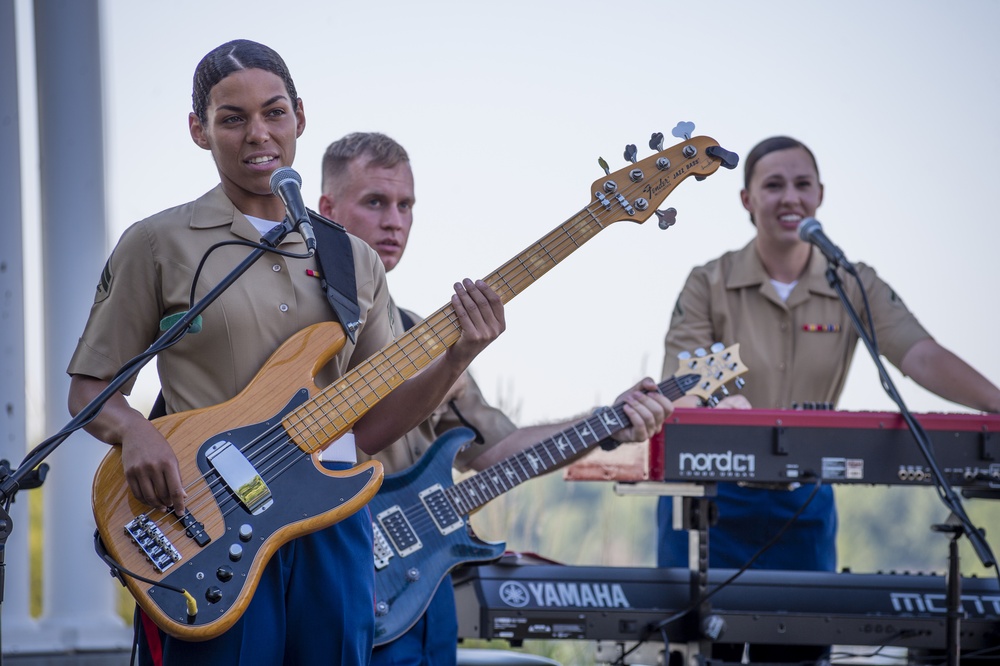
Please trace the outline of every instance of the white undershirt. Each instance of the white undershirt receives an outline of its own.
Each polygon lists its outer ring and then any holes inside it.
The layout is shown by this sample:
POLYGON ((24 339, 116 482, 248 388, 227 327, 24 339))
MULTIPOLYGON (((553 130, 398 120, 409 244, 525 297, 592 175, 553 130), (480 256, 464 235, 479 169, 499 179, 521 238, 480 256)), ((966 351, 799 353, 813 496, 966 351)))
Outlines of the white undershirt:
POLYGON ((797 284, 797 280, 790 283, 786 283, 773 279, 769 280, 774 287, 780 299, 784 302, 787 300, 791 292, 797 284))
POLYGON ((247 215, 244 215, 258 231, 262 236, 267 234, 272 229, 276 226, 283 223, 247 215))

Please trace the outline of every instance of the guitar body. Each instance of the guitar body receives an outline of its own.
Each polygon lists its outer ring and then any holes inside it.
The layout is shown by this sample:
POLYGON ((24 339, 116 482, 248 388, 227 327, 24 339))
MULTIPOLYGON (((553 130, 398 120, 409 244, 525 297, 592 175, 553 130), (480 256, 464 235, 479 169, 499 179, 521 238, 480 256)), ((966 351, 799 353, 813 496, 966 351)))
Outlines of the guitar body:
POLYGON ((172 513, 150 508, 134 498, 124 477, 120 446, 114 446, 99 466, 93 485, 93 509, 98 529, 107 551, 123 568, 157 582, 188 590, 198 603, 198 613, 189 619, 184 595, 125 576, 127 586, 141 608, 167 633, 187 641, 208 640, 229 629, 244 612, 270 557, 286 542, 337 523, 363 507, 376 494, 383 476, 380 463, 370 462, 342 471, 326 470, 317 458, 292 440, 282 426, 282 417, 309 399, 317 390, 313 377, 344 345, 343 333, 336 323, 320 323, 300 331, 277 350, 243 392, 221 405, 166 416, 153 423, 170 443, 177 458, 188 495, 186 504, 193 523, 184 524, 172 513))
MULTIPOLYGON (((469 428, 456 428, 441 435, 411 468, 386 477, 381 488, 369 505, 373 521, 376 594, 375 646, 395 641, 420 619, 445 576, 461 564, 479 564, 498 559, 504 553, 505 543, 482 542, 472 531, 466 518, 481 506, 523 482, 549 472, 599 444, 604 438, 632 425, 624 411, 624 403, 594 411, 593 415, 454 484, 451 472, 456 454, 474 438, 469 428)), ((728 381, 747 371, 738 354, 738 344, 725 349, 719 343, 690 361, 680 372, 657 385, 660 393, 674 400, 690 393, 708 400, 728 381)))
POLYGON ((412 467, 399 473, 386 476, 381 488, 369 504, 376 536, 376 611, 375 646, 389 643, 405 633, 423 614, 441 583, 451 570, 465 563, 482 563, 498 559, 505 551, 505 542, 491 543, 481 540, 473 534, 465 516, 455 513, 450 504, 442 500, 443 490, 453 486, 452 467, 456 453, 473 439, 472 430, 457 427, 440 436, 412 467))

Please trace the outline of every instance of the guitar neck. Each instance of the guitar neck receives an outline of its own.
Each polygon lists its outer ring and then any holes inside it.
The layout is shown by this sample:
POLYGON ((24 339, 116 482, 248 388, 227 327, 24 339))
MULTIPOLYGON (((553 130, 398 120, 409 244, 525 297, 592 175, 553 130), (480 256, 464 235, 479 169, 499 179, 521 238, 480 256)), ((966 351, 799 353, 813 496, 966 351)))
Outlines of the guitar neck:
MULTIPOLYGON (((579 422, 540 442, 454 485, 446 491, 454 505, 465 513, 470 513, 503 493, 524 482, 545 474, 579 454, 592 448, 608 437, 631 426, 631 422, 624 412, 624 403, 602 409, 584 421, 579 422)), ((683 378, 671 377, 658 385, 659 392, 674 401, 685 394, 682 384, 683 378)))
MULTIPOLYGON (((506 303, 609 225, 619 220, 645 221, 680 182, 692 176, 703 178, 713 173, 722 165, 734 169, 739 159, 708 137, 693 137, 595 181, 591 186, 592 199, 589 205, 483 280, 506 303)), ((455 312, 449 303, 385 348, 291 413, 282 422, 283 427, 300 448, 310 453, 316 452, 344 433, 376 404, 407 379, 425 367, 459 339, 461 330, 455 312)))
MULTIPOLYGON (((285 429, 301 449, 311 453, 316 452, 347 431, 371 408, 406 380, 425 367, 460 338, 461 328, 453 308, 449 303, 412 328, 390 345, 377 353, 286 417, 283 422, 285 429)), ((592 204, 492 273, 483 280, 498 294, 503 303, 507 303, 615 220, 613 211, 592 204)))

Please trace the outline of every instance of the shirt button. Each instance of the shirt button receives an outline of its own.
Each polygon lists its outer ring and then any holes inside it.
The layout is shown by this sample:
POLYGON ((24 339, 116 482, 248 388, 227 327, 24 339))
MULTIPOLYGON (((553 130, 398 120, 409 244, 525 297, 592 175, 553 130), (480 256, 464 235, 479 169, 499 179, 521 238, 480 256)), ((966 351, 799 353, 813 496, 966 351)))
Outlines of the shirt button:
POLYGON ((287 304, 283 303, 279 305, 279 310, 282 312, 287 312, 289 308, 287 304))
POLYGON ((277 273, 281 271, 281 266, 278 264, 276 264, 272 266, 272 270, 277 273))
POLYGON ((780 328, 782 331, 786 331, 788 328, 788 324, 784 322, 782 324, 781 322, 780 328))

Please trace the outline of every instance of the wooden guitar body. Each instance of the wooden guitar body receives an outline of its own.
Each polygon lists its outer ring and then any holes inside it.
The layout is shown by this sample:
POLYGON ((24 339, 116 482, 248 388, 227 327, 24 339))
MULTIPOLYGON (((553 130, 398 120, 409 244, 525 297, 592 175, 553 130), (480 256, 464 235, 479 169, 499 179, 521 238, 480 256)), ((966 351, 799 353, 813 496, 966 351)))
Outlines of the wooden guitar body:
POLYGON ((167 633, 188 641, 207 640, 225 631, 239 618, 249 602, 267 562, 283 543, 334 524, 363 507, 377 491, 382 479, 381 463, 370 462, 339 472, 322 467, 317 455, 299 447, 282 426, 282 420, 317 392, 313 376, 343 345, 343 333, 336 323, 321 323, 300 331, 277 350, 243 392, 221 405, 169 415, 153 422, 178 456, 182 477, 187 483, 187 507, 192 520, 187 526, 173 513, 152 509, 134 498, 124 477, 120 446, 113 447, 100 465, 94 480, 93 509, 98 528, 109 554, 126 569, 152 580, 189 591, 198 603, 198 614, 189 619, 186 601, 182 594, 125 576, 127 586, 141 608, 167 633), (246 492, 237 481, 262 480, 267 490, 246 492), (232 429, 233 423, 251 423, 232 429), (223 476, 224 470, 236 491, 223 476))

